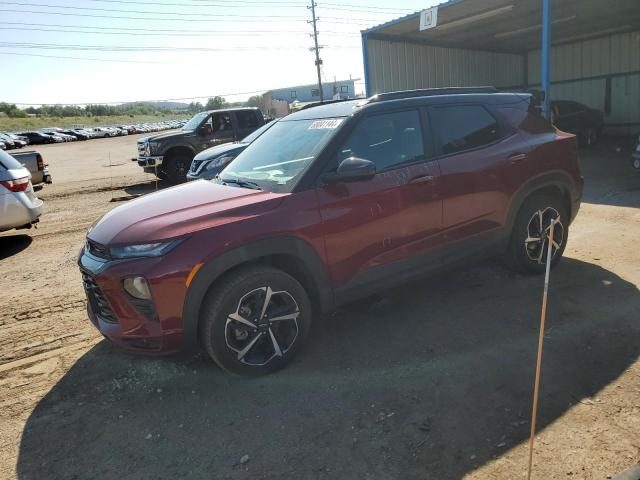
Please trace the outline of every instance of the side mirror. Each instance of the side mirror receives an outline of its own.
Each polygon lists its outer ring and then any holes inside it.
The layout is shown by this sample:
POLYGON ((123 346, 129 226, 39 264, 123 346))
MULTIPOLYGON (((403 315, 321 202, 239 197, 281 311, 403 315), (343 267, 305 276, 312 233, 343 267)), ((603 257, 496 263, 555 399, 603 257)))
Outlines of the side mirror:
POLYGON ((324 183, 329 184, 344 182, 356 181, 369 179, 374 177, 376 173, 376 168, 374 163, 368 160, 355 157, 349 157, 341 162, 335 172, 331 172, 323 175, 322 179, 324 183))
POLYGON ((207 125, 201 125, 198 129, 199 133, 202 135, 208 135, 212 133, 212 129, 210 125, 206 124, 207 125))

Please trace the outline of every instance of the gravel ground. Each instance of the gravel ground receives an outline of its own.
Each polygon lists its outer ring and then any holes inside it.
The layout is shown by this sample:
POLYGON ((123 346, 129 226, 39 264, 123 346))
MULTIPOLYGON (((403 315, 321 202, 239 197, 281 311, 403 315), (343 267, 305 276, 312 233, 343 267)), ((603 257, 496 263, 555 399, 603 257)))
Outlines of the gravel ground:
MULTIPOLYGON (((109 346, 88 323, 76 258, 87 228, 100 216, 118 204, 111 199, 153 190, 156 183, 129 160, 135 153, 135 136, 39 147, 50 167, 55 182, 38 193, 45 201, 45 212, 37 230, 0 234, 0 468, 0 478, 271 479, 281 478, 410 479, 524 479, 542 278, 518 277, 491 260, 416 283, 343 308, 315 322, 308 347, 288 369, 268 377, 251 380, 227 376, 202 355, 153 359, 128 356, 109 346)), ((640 462, 640 253, 640 176, 631 171, 627 153, 615 153, 610 145, 580 152, 587 187, 583 207, 571 230, 565 259, 552 274, 535 463, 535 479, 604 479, 640 462)))

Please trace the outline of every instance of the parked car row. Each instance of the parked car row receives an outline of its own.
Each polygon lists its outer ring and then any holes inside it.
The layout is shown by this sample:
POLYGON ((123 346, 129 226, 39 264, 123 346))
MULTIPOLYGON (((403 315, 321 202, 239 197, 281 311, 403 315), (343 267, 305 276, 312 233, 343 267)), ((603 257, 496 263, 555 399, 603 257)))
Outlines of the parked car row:
POLYGON ((169 121, 154 122, 139 124, 125 124, 95 127, 82 127, 66 128, 50 127, 37 130, 10 133, 6 132, 0 132, 0 149, 7 150, 21 148, 27 145, 37 145, 87 140, 97 138, 103 138, 121 136, 132 134, 145 133, 180 128, 186 124, 186 120, 167 120, 169 121))

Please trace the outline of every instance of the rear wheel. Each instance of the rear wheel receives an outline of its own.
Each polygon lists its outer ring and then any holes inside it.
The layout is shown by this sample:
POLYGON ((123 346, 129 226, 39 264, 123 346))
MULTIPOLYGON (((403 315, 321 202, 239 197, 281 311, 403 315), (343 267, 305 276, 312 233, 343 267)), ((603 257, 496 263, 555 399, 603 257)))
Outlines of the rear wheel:
POLYGON ((177 153, 170 156, 167 161, 163 162, 163 168, 167 176, 167 180, 173 183, 182 183, 186 181, 186 175, 190 167, 193 158, 186 153, 177 153))
POLYGON ((513 269, 525 274, 538 274, 545 271, 548 251, 548 239, 551 220, 557 220, 554 226, 551 265, 554 266, 560 259, 565 249, 568 235, 568 219, 566 211, 561 200, 557 197, 544 194, 539 194, 531 197, 525 201, 517 215, 512 232, 507 254, 507 262, 513 269))
POLYGON ((308 334, 311 321, 311 306, 304 288, 292 277, 280 270, 265 265, 239 269, 225 278, 208 294, 203 305, 200 322, 200 338, 202 345, 215 362, 227 371, 242 375, 260 375, 270 373, 283 367, 295 357, 308 334))

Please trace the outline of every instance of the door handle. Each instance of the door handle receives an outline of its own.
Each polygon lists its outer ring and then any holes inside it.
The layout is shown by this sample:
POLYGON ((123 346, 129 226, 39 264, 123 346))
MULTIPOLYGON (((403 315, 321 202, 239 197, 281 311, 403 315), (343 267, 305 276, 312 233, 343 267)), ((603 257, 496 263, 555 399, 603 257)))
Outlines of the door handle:
POLYGON ((523 153, 516 153, 508 156, 508 160, 510 164, 515 165, 522 163, 527 157, 527 155, 523 153))
POLYGON ((427 174, 425 175, 416 176, 409 181, 410 184, 418 184, 425 183, 433 181, 435 177, 432 175, 427 174))

